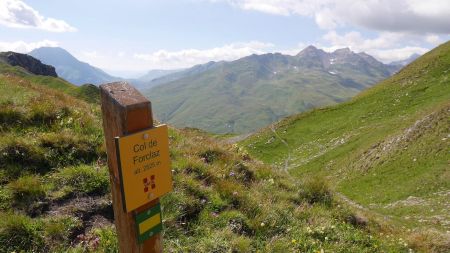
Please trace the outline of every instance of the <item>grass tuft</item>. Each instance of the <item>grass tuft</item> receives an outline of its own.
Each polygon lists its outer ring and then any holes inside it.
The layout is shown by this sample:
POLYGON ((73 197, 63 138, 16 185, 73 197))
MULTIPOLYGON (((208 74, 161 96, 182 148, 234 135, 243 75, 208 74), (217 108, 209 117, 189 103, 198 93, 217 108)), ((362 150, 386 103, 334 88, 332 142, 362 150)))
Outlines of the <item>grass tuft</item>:
POLYGON ((60 167, 70 165, 76 165, 82 163, 88 164, 93 162, 97 160, 101 155, 97 149, 98 145, 89 140, 83 137, 75 136, 71 133, 67 131, 58 133, 52 133, 46 134, 41 137, 41 146, 46 149, 46 157, 51 163, 55 167, 60 167))
POLYGON ((45 252, 46 248, 44 238, 42 234, 42 229, 41 224, 32 220, 32 219, 28 217, 23 215, 7 214, 0 214, 0 252, 45 252))
POLYGON ((212 163, 217 160, 219 159, 223 159, 224 155, 224 154, 221 150, 217 149, 211 149, 211 148, 204 151, 199 154, 199 155, 202 160, 206 163, 212 163))
POLYGON ((93 166, 83 165, 74 167, 68 167, 61 169, 54 173, 51 177, 54 184, 57 189, 63 190, 67 193, 80 194, 97 195, 101 195, 105 194, 109 192, 109 175, 108 170, 104 167, 95 169, 93 166))
POLYGON ((4 168, 6 172, 6 175, 10 177, 11 179, 16 178, 23 174, 24 172, 37 173, 41 174, 47 172, 51 167, 51 165, 45 156, 45 152, 30 141, 26 141, 20 138, 15 138, 15 136, 3 138, 3 143, 0 144, 0 168, 4 168))
POLYGON ((21 177, 15 181, 11 182, 8 186, 12 196, 13 205, 20 209, 24 210, 28 213, 34 214, 37 213, 41 213, 46 207, 46 203, 42 202, 46 197, 46 187, 42 183, 40 177, 27 175, 21 177))
POLYGON ((301 190, 299 192, 299 197, 307 201, 308 203, 313 204, 317 203, 326 205, 331 206, 333 199, 333 195, 328 182, 324 177, 317 176, 313 176, 313 177, 306 179, 302 186, 301 190))

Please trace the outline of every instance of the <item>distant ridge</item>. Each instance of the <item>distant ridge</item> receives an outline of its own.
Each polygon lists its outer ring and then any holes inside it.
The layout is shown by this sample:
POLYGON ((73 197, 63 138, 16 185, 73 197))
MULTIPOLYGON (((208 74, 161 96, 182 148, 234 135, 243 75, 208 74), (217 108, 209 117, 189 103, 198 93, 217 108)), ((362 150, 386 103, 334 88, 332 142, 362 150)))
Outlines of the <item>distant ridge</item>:
POLYGON ((407 59, 396 61, 392 61, 394 62, 389 63, 389 65, 396 65, 405 66, 412 62, 421 56, 420 54, 415 53, 413 54, 409 57, 407 59))
POLYGON ((41 47, 30 52, 29 55, 30 55, 40 60, 44 63, 54 66, 58 75, 68 81, 72 83, 77 85, 81 85, 87 83, 95 84, 97 85, 103 83, 122 80, 121 78, 112 76, 100 69, 92 66, 87 63, 80 61, 70 54, 69 52, 62 48, 56 47, 41 47))
POLYGON ((331 53, 326 52, 313 46, 309 46, 294 56, 273 53, 258 55, 254 54, 231 62, 210 62, 206 64, 198 65, 186 70, 162 77, 153 81, 155 86, 144 93, 154 102, 156 114, 159 120, 173 124, 178 127, 194 127, 217 133, 247 133, 267 125, 281 118, 312 108, 341 102, 348 99, 398 70, 401 66, 389 66, 378 61, 367 53, 355 53, 347 48, 337 50, 331 53))
MULTIPOLYGON (((196 75, 215 68, 220 66, 225 63, 224 61, 214 62, 216 61, 212 61, 202 64, 198 64, 190 68, 182 70, 172 72, 165 75, 161 75, 160 77, 155 78, 150 81, 146 83, 146 88, 151 88, 156 86, 160 84, 168 83, 174 81, 191 76, 196 75)), ((143 81, 141 77, 138 81, 143 81)))
POLYGON ((154 80, 162 77, 168 75, 178 72, 183 71, 183 69, 164 70, 160 69, 155 69, 148 71, 146 74, 136 79, 139 80, 141 82, 151 82, 154 80))

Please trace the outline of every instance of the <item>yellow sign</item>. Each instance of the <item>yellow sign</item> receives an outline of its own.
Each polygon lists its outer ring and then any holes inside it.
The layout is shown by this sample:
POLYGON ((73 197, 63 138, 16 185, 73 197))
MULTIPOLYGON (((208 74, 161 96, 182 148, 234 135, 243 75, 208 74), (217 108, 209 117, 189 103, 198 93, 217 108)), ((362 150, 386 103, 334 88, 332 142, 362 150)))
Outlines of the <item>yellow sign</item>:
POLYGON ((127 213, 171 191, 172 189, 172 177, 170 165, 168 138, 168 129, 166 125, 161 125, 154 128, 122 137, 115 138, 119 164, 119 171, 124 208, 127 213))

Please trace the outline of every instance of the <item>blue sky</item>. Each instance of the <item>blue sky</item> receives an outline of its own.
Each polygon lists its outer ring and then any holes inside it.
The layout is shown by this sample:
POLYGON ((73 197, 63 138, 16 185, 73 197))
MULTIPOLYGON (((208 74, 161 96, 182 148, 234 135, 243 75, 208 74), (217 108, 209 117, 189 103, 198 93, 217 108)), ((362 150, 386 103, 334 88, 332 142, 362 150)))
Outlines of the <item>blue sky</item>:
POLYGON ((329 51, 343 47, 348 47, 357 52, 364 51, 385 62, 403 59, 414 53, 423 53, 450 38, 450 1, 444 0, 368 0, 364 1, 348 0, 147 0, 107 0, 74 1, 48 0, 0 0, 0 51, 12 50, 24 53, 41 46, 59 46, 66 49, 78 58, 113 74, 128 76, 138 75, 152 69, 162 69, 183 68, 213 60, 233 60, 254 53, 281 52, 287 54, 296 54, 306 46, 311 44, 329 51))

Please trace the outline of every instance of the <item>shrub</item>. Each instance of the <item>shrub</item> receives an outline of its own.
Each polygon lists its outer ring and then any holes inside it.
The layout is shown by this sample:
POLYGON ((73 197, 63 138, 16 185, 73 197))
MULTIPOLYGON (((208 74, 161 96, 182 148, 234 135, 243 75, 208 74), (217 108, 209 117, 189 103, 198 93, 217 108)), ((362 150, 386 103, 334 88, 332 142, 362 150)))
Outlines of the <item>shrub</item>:
POLYGON ((19 123, 24 121, 24 119, 22 113, 11 108, 5 107, 7 108, 1 108, 0 111, 0 130, 4 128, 9 128, 14 125, 19 124, 19 123))
POLYGON ((8 214, 0 214, 0 252, 45 252, 46 248, 42 234, 42 228, 40 223, 34 221, 26 216, 22 215, 8 214))
POLYGON ((53 217, 45 221, 44 230, 45 237, 48 245, 52 248, 61 248, 67 245, 70 241, 73 236, 74 231, 81 229, 82 224, 80 220, 76 218, 68 216, 64 216, 62 217, 53 217))
POLYGON ((103 252, 108 253, 118 252, 118 241, 116 233, 116 232, 113 225, 112 227, 99 229, 94 229, 93 234, 99 238, 99 244, 98 248, 99 252, 103 252))
POLYGON ((189 160, 179 163, 182 167, 183 172, 187 174, 193 174, 196 179, 201 180, 206 180, 206 183, 210 184, 213 181, 214 177, 206 165, 200 162, 189 160))
POLYGON ((255 180, 255 173, 247 166, 244 163, 240 162, 236 162, 233 167, 233 171, 229 173, 232 175, 231 173, 233 173, 235 178, 243 182, 244 183, 248 184, 255 180))
POLYGON ((4 143, 3 147, 0 146, 0 167, 6 168, 7 176, 15 178, 23 174, 24 171, 28 171, 34 173, 45 173, 52 167, 47 160, 43 151, 37 147, 20 139, 10 138, 7 139, 3 139, 4 143))
POLYGON ((205 151, 202 152, 198 155, 207 163, 212 163, 217 160, 224 157, 225 155, 223 152, 223 151, 216 149, 212 149, 210 148, 205 151))
POLYGON ((178 222, 184 224, 192 223, 192 222, 196 221, 201 211, 203 210, 204 206, 199 199, 191 198, 190 200, 184 203, 180 203, 179 205, 180 211, 180 215, 177 219, 178 222))
POLYGON ((10 208, 11 206, 12 199, 12 195, 10 189, 7 188, 9 187, 0 187, 0 210, 6 210, 10 208))
POLYGON ((211 192, 213 193, 209 196, 209 205, 211 210, 215 212, 219 212, 223 210, 230 205, 229 204, 229 203, 221 197, 219 193, 215 192, 211 192))
POLYGON ((47 150, 46 156, 50 163, 55 167, 71 165, 76 165, 82 163, 90 163, 95 161, 101 156, 98 151, 98 146, 100 146, 100 143, 95 142, 88 140, 84 138, 79 138, 76 134, 74 137, 73 133, 66 132, 62 132, 58 133, 47 134, 41 137, 41 146, 47 150))
POLYGON ((333 195, 328 182, 325 178, 317 176, 313 176, 315 177, 308 178, 303 184, 299 194, 300 199, 304 199, 311 204, 318 203, 324 204, 328 206, 332 204, 333 199, 333 195))
POLYGON ((35 102, 30 108, 30 112, 28 121, 33 125, 40 126, 50 126, 56 122, 59 117, 64 116, 68 114, 69 110, 68 108, 63 108, 58 110, 58 107, 55 107, 53 103, 40 101, 39 102, 35 102))
POLYGON ((97 169, 90 166, 84 165, 74 167, 68 167, 61 169, 52 175, 52 180, 57 188, 63 189, 64 188, 70 192, 77 193, 87 194, 92 195, 101 195, 106 194, 109 190, 109 173, 105 167, 97 169))
POLYGON ((253 229, 249 219, 243 214, 238 211, 233 210, 229 211, 225 211, 219 214, 220 215, 216 218, 215 222, 219 228, 225 227, 225 226, 229 227, 231 231, 237 234, 242 235, 253 235, 254 233, 254 229, 253 229))
POLYGON ((27 211, 31 211, 34 207, 34 202, 45 199, 46 194, 46 190, 44 186, 40 181, 39 177, 35 176, 26 175, 9 184, 8 187, 12 193, 13 201, 15 205, 26 210, 27 211))
POLYGON ((64 250, 63 252, 79 253, 93 252, 112 253, 119 252, 119 248, 117 236, 114 227, 108 227, 95 229, 85 235, 80 236, 78 239, 80 240, 77 246, 68 250, 64 250))
POLYGON ((419 252, 450 252, 450 240, 448 236, 433 229, 423 229, 413 232, 407 239, 408 243, 411 247, 419 252))
POLYGON ((236 183, 232 181, 227 181, 223 180, 218 182, 215 188, 220 195, 220 197, 226 201, 231 204, 230 207, 238 208, 241 207, 242 202, 246 200, 243 196, 246 191, 241 185, 236 183))
POLYGON ((252 247, 252 239, 248 238, 250 237, 242 236, 238 236, 240 237, 237 237, 231 242, 233 250, 233 252, 251 252, 255 250, 252 247))

